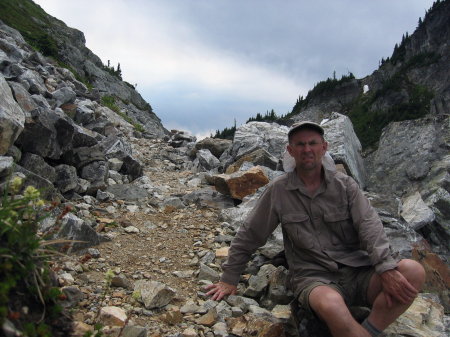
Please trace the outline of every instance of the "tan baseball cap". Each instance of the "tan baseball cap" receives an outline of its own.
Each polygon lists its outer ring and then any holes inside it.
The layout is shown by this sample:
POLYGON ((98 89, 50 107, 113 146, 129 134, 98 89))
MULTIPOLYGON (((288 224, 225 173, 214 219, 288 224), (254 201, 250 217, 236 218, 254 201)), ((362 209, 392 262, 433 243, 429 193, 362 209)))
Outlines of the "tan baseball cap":
POLYGON ((294 123, 291 127, 288 132, 288 139, 294 131, 302 129, 310 129, 316 131, 322 136, 324 135, 324 129, 318 124, 313 122, 307 121, 302 121, 300 122, 294 123))

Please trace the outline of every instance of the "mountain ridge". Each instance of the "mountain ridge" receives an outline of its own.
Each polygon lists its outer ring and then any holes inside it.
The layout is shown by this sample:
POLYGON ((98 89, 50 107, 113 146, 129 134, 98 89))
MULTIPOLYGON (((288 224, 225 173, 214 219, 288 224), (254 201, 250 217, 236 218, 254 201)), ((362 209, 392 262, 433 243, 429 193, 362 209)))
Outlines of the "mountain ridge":
MULTIPOLYGON (((338 112, 349 116, 364 148, 376 147, 383 129, 391 122, 419 118, 431 114, 447 113, 450 109, 450 57, 450 47, 447 42, 450 38, 450 0, 437 0, 426 13, 423 20, 419 18, 418 25, 412 35, 404 34, 401 43, 395 45, 391 57, 380 60, 380 66, 371 74, 357 80, 351 72, 339 78, 334 77, 318 82, 308 93, 305 98, 301 95, 288 114, 274 118, 273 114, 267 114, 256 120, 274 122, 284 125, 290 125, 296 121, 308 119, 318 122, 329 117, 332 112, 338 112)), ((216 137, 224 136, 232 137, 236 127, 217 132, 216 137)))
POLYGON ((128 106, 127 115, 135 124, 140 124, 149 135, 160 137, 169 132, 163 127, 159 118, 154 112, 150 104, 144 100, 131 84, 121 79, 108 65, 104 65, 99 57, 86 47, 86 40, 83 32, 67 26, 64 22, 48 14, 38 5, 31 0, 6 0, 0 3, 0 18, 9 26, 19 31, 24 37, 26 41, 45 56, 49 57, 55 61, 57 65, 69 69, 80 82, 84 83, 89 91, 89 95, 98 101, 104 96, 113 96, 117 105, 128 106))

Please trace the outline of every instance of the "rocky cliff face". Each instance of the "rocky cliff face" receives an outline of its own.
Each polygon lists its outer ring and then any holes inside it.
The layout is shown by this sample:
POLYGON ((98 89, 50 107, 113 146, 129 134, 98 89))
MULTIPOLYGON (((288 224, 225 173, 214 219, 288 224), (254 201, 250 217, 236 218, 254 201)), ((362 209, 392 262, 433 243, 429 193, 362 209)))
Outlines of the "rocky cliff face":
POLYGON ((320 83, 310 91, 307 97, 298 101, 292 112, 292 120, 307 118, 320 121, 333 111, 348 115, 352 121, 356 132, 364 147, 375 146, 380 138, 382 130, 389 122, 416 119, 431 114, 448 114, 450 107, 450 47, 448 43, 450 31, 450 1, 437 1, 425 16, 424 21, 420 20, 417 28, 411 36, 405 35, 400 44, 395 46, 392 56, 386 60, 382 60, 379 69, 372 74, 362 79, 356 79, 351 76, 344 76, 340 79, 329 79, 320 83))

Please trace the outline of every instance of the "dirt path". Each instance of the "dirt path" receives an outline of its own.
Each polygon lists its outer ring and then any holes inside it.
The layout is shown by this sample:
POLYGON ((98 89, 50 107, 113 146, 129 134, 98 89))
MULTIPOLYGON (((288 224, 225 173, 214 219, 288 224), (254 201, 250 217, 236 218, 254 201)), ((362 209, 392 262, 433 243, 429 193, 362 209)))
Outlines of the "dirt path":
MULTIPOLYGON (((165 310, 147 310, 132 298, 133 289, 113 288, 108 290, 104 302, 100 304, 105 288, 105 273, 111 269, 116 275, 123 274, 131 282, 142 279, 161 282, 176 290, 177 294, 168 310, 176 310, 189 300, 198 301, 197 294, 202 288, 198 283, 196 276, 199 266, 199 260, 206 253, 221 246, 214 242, 215 234, 220 230, 219 211, 214 209, 200 209, 193 205, 179 209, 169 206, 158 208, 151 202, 141 200, 135 203, 119 201, 110 202, 99 205, 91 212, 95 217, 97 222, 109 222, 103 232, 112 239, 95 247, 100 253, 100 257, 91 259, 89 255, 77 256, 68 256, 62 268, 74 275, 75 285, 79 286, 86 297, 74 311, 74 319, 92 325, 99 306, 118 306, 128 311, 131 321, 148 329, 150 336, 164 336, 179 332, 188 327, 194 317, 184 317, 183 321, 174 325, 164 322, 165 310), (110 205, 121 211, 111 214, 103 211, 110 205), (137 228, 137 232, 126 232, 129 226, 137 228)), ((180 170, 169 161, 163 159, 167 152, 172 150, 167 144, 152 140, 140 139, 132 141, 134 153, 145 165, 144 173, 163 194, 158 197, 164 199, 176 195, 180 196, 197 188, 187 186, 186 182, 194 177, 194 173, 180 170)))

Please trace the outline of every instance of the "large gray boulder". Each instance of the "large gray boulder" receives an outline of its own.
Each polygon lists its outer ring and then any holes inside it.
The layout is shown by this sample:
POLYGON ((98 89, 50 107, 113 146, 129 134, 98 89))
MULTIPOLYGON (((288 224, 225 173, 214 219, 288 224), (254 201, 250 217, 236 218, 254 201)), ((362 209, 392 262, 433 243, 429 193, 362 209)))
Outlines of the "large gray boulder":
POLYGON ((196 157, 203 168, 208 171, 218 167, 220 164, 219 158, 218 160, 208 149, 202 149, 197 151, 196 157))
POLYGON ((54 183, 56 179, 56 175, 55 168, 46 163, 44 159, 37 155, 27 152, 22 155, 20 163, 23 167, 32 172, 38 175, 47 179, 51 182, 54 183))
POLYGON ((207 137, 201 140, 196 143, 193 150, 193 152, 194 156, 196 152, 200 150, 205 149, 209 150, 215 157, 220 158, 221 155, 232 145, 232 141, 227 139, 220 139, 207 137))
POLYGON ((42 157, 56 160, 60 158, 63 153, 71 149, 73 145, 72 142, 75 128, 73 122, 59 115, 55 112, 44 108, 40 108, 33 110, 31 117, 26 120, 24 129, 17 141, 20 148, 24 151, 36 154, 42 157))
MULTIPOLYGON (((416 228, 422 227, 422 231, 436 252, 448 256, 450 252, 449 246, 450 238, 450 204, 450 157, 448 153, 450 146, 450 115, 441 115, 429 116, 421 119, 390 123, 383 131, 379 146, 374 155, 369 158, 369 165, 372 169, 369 181, 369 189, 385 196, 387 202, 391 202, 392 208, 397 207, 397 199, 402 198, 403 203, 408 203, 408 199, 418 192, 424 203, 420 208, 427 209, 426 213, 422 213, 420 221, 413 220, 412 226, 416 228), (428 211, 428 207, 434 214, 434 222, 433 215, 428 211)), ((407 220, 412 221, 410 216, 407 220)))
POLYGON ((52 97, 55 101, 55 107, 59 107, 64 104, 67 103, 73 103, 76 97, 76 94, 71 88, 67 87, 62 87, 52 93, 52 97))
POLYGON ((4 155, 15 141, 23 129, 25 121, 25 114, 21 108, 14 99, 13 95, 9 86, 3 75, 0 72, 0 155, 4 155))
POLYGON ((90 247, 98 245, 100 243, 100 239, 96 231, 87 223, 83 220, 71 213, 67 213, 61 220, 61 225, 60 229, 57 234, 57 238, 72 240, 74 240, 67 245, 69 246, 68 253, 81 251, 90 247))
POLYGON ((93 161, 82 168, 80 173, 80 177, 90 182, 90 185, 86 193, 95 195, 98 189, 104 190, 107 187, 106 180, 108 177, 108 171, 109 173, 108 165, 108 161, 93 161))
POLYGON ((375 191, 398 196, 413 192, 424 187, 445 169, 445 163, 440 164, 441 168, 437 167, 444 158, 448 154, 450 134, 450 115, 438 115, 415 120, 390 123, 383 131, 378 148, 371 163, 373 168, 369 180, 369 188, 375 191))
POLYGON ((288 128, 275 123, 255 122, 251 122, 243 125, 236 130, 232 146, 226 151, 222 155, 220 159, 225 168, 243 156, 248 154, 258 149, 263 149, 270 153, 273 156, 280 159, 286 148, 287 142, 287 136, 288 128))
MULTIPOLYGON (((275 123, 255 122, 250 122, 238 128, 236 131, 232 146, 226 151, 222 155, 220 159, 223 167, 230 173, 239 167, 243 161, 249 161, 260 165, 264 165, 274 169, 278 166, 277 163, 283 160, 288 142, 287 135, 289 128, 275 123)), ((366 184, 366 173, 361 153, 361 145, 355 133, 351 122, 348 117, 337 113, 332 113, 327 119, 323 120, 322 125, 325 130, 325 139, 329 143, 328 152, 337 164, 342 164, 346 170, 359 184, 363 189, 366 184)))
POLYGON ((355 133, 350 119, 346 116, 335 112, 331 114, 330 118, 322 121, 321 125, 324 129, 325 133, 325 139, 328 143, 328 151, 332 157, 336 164, 343 164, 347 172, 357 181, 361 188, 366 187, 366 173, 363 160, 361 153, 362 148, 360 142, 355 133))
POLYGON ((64 164, 62 164, 55 167, 56 176, 55 181, 55 186, 62 192, 60 193, 65 193, 75 189, 78 184, 78 178, 76 168, 72 166, 64 164))
POLYGON ((9 85, 13 93, 15 99, 22 109, 23 111, 28 112, 32 111, 38 107, 37 105, 28 92, 20 83, 14 82, 9 82, 9 85))

